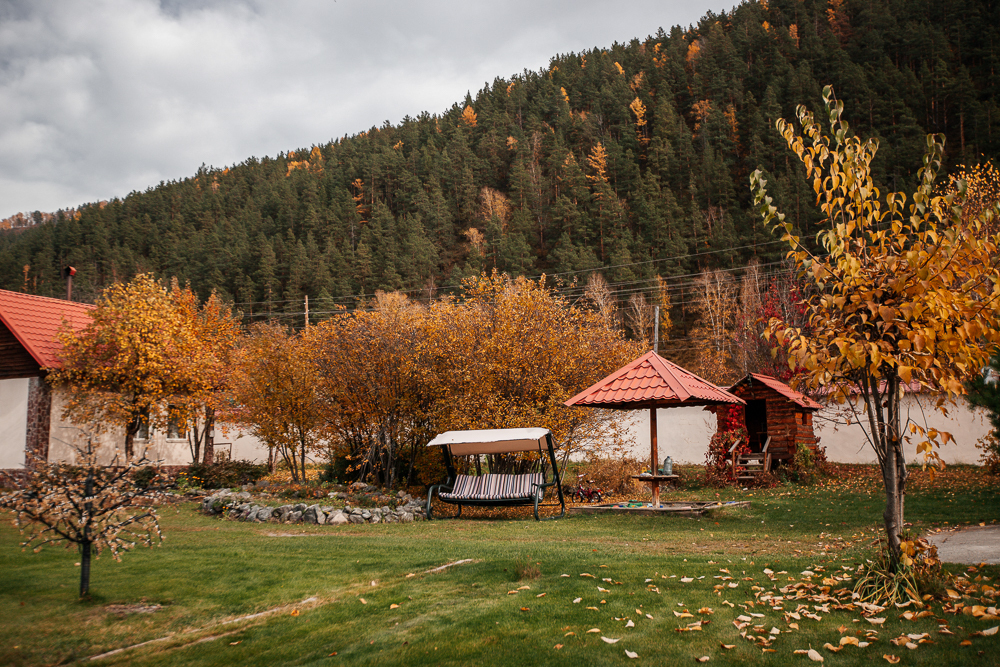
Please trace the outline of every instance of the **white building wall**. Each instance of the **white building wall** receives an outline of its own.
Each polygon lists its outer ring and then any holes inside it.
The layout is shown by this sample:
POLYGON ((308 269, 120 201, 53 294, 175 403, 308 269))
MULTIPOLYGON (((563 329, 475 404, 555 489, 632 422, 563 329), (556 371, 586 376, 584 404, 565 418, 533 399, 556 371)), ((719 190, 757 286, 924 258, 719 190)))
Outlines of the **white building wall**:
MULTIPOLYGON (((62 413, 66 400, 65 392, 53 391, 50 433, 49 462, 75 460, 75 445, 82 442, 86 431, 99 443, 101 463, 110 463, 117 455, 121 461, 124 457, 124 428, 114 427, 98 432, 97 428, 78 425, 62 418, 62 413)), ((163 431, 154 430, 148 440, 135 440, 134 447, 136 454, 145 453, 150 460, 165 465, 187 465, 192 463, 191 450, 187 439, 168 439, 163 431)), ((243 459, 264 464, 268 459, 268 448, 252 436, 243 434, 234 428, 216 425, 215 442, 233 442, 232 455, 233 460, 243 459)), ((21 453, 23 462, 24 439, 22 427, 21 453)))
POLYGON ((29 384, 30 380, 26 378, 0 380, 0 469, 19 469, 24 467, 25 458, 24 454, 27 440, 27 415, 29 384))

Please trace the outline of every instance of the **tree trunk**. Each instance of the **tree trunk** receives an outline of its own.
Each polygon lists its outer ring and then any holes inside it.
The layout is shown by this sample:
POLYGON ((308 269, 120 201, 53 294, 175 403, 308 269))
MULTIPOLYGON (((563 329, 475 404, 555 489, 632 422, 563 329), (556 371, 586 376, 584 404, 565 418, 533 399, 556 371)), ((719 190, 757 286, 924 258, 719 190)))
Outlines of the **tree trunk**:
POLYGON ((204 465, 210 465, 214 463, 214 408, 206 406, 205 411, 205 419, 203 435, 204 439, 203 458, 204 465))
POLYGON ((80 597, 83 598, 89 595, 89 587, 91 560, 91 541, 86 539, 80 542, 81 554, 81 564, 80 597))
POLYGON ((890 553, 890 563, 894 572, 901 554, 900 546, 901 536, 904 531, 904 510, 905 488, 907 474, 900 430, 900 400, 899 393, 900 385, 899 378, 894 373, 890 373, 887 378, 885 398, 888 409, 883 431, 885 456, 882 463, 883 480, 886 492, 886 505, 884 513, 884 519, 890 553))

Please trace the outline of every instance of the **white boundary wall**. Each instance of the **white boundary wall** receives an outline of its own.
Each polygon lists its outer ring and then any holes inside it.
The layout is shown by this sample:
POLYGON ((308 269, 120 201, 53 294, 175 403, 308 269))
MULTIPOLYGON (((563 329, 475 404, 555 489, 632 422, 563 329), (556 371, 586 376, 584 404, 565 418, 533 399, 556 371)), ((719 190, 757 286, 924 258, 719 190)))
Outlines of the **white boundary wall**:
MULTIPOLYGON (((936 400, 928 395, 908 394, 903 397, 901 407, 904 417, 908 415, 919 424, 927 426, 951 433, 956 440, 937 450, 946 464, 966 464, 981 465, 980 452, 975 443, 992 429, 984 410, 970 409, 963 399, 948 407, 948 416, 934 409, 936 400)), ((659 462, 669 455, 676 463, 703 465, 709 442, 716 429, 716 416, 700 407, 662 409, 657 410, 657 433, 659 462)), ((843 418, 837 418, 842 409, 827 406, 814 415, 814 428, 829 461, 839 463, 877 463, 877 459, 860 426, 856 423, 847 426, 843 418)), ((649 462, 649 409, 624 412, 621 417, 631 422, 628 432, 634 439, 630 454, 644 462, 649 462)), ((907 461, 920 464, 923 456, 916 453, 916 439, 906 447, 907 461)))
POLYGON ((29 384, 30 380, 25 378, 0 380, 0 469, 19 469, 24 467, 25 458, 24 456, 27 439, 27 415, 29 384))

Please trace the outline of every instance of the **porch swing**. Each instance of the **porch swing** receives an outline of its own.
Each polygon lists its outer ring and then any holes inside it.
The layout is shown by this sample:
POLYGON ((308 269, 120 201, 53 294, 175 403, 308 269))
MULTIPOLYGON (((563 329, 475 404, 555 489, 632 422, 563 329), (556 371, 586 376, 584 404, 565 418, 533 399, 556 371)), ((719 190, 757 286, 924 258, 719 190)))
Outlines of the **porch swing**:
POLYGON ((561 506, 561 513, 551 519, 565 516, 565 501, 562 492, 551 431, 544 428, 519 428, 444 432, 435 437, 427 446, 441 446, 448 474, 447 483, 430 486, 427 496, 426 517, 432 519, 432 497, 436 491, 441 502, 459 506, 455 518, 460 518, 463 506, 511 507, 516 506, 533 506, 535 519, 540 521, 538 507, 561 506), (477 458, 464 461, 462 474, 458 472, 455 463, 456 456, 477 458), (558 501, 553 497, 549 503, 544 502, 546 490, 554 486, 558 501), (537 451, 536 457, 514 457, 505 455, 537 451), (486 456, 486 472, 483 469, 481 456, 486 456), (552 481, 545 482, 550 470, 552 481))

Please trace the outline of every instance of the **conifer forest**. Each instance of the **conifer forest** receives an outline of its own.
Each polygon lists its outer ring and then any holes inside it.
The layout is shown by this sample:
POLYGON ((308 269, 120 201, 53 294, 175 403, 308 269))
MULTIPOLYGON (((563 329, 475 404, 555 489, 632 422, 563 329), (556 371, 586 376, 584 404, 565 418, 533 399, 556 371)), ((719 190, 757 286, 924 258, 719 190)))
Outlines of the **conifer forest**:
POLYGON ((880 140, 873 176, 881 189, 913 191, 929 132, 945 134, 945 175, 997 161, 1000 150, 999 2, 986 0, 756 0, 719 14, 707 13, 696 26, 661 29, 631 42, 554 56, 546 68, 495 80, 444 110, 429 111, 322 143, 222 168, 204 166, 188 179, 164 182, 110 201, 83 204, 72 210, 12 217, 0 232, 0 288, 64 297, 63 266, 75 266, 74 300, 91 301, 108 285, 144 272, 186 283, 203 299, 214 290, 249 322, 268 317, 301 327, 307 313, 314 322, 369 302, 377 291, 402 291, 423 302, 459 290, 463 279, 495 270, 515 276, 545 276, 568 296, 582 295, 592 274, 598 273, 623 314, 648 302, 664 305, 675 326, 663 335, 683 359, 697 330, 715 326, 698 315, 712 277, 729 285, 715 297, 736 301, 749 266, 762 288, 786 273, 785 246, 766 230, 752 206, 749 175, 762 168, 775 202, 805 238, 814 237, 820 216, 803 169, 774 127, 778 118, 792 119, 799 103, 823 117, 821 89, 832 84, 853 132, 880 140))

